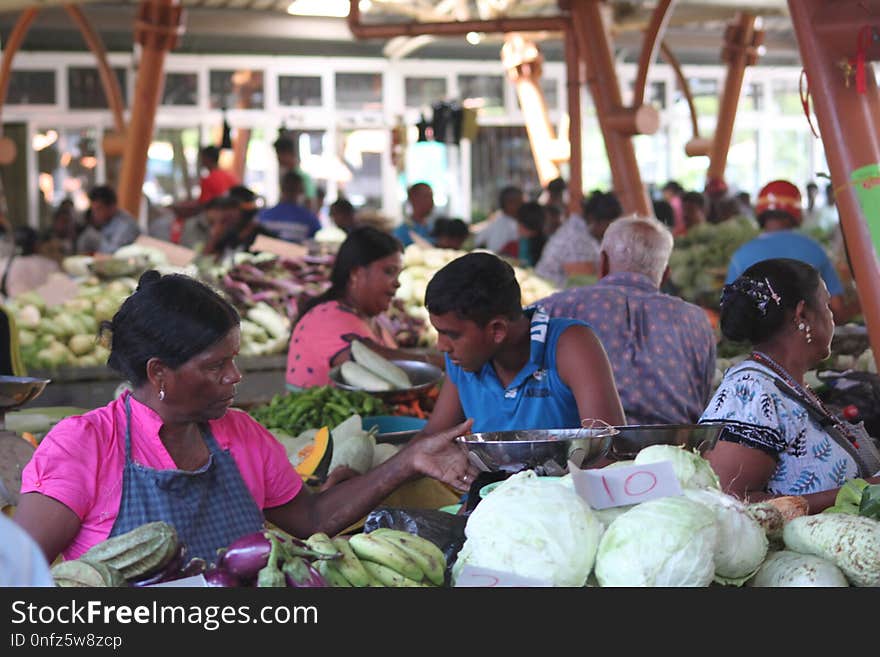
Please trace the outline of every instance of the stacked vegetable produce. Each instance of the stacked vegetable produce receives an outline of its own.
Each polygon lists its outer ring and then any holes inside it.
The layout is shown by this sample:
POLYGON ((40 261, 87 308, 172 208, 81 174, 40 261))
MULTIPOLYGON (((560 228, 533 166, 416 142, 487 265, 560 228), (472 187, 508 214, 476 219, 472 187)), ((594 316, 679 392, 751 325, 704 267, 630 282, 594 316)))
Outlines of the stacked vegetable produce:
POLYGON ((752 220, 745 217, 736 217, 718 224, 702 224, 693 228, 684 236, 677 238, 669 264, 672 282, 678 289, 679 296, 693 303, 709 308, 718 309, 721 292, 729 263, 732 255, 739 247, 759 234, 759 229, 752 220))
POLYGON ((556 586, 707 586, 711 584, 765 586, 875 586, 880 583, 880 521, 862 515, 832 514, 805 516, 807 504, 791 505, 792 501, 804 502, 802 498, 781 498, 764 503, 746 504, 720 491, 717 478, 706 460, 696 454, 675 446, 657 445, 642 449, 633 464, 670 460, 684 494, 651 500, 627 507, 593 510, 575 491, 570 477, 539 477, 529 470, 510 477, 484 498, 468 518, 465 542, 451 573, 456 579, 466 565, 507 572, 556 586))

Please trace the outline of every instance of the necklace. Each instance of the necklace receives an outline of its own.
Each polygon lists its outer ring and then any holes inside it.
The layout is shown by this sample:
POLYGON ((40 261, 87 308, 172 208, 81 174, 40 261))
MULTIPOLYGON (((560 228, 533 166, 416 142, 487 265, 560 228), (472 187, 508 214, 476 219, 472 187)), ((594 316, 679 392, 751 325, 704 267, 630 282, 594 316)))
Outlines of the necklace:
POLYGON ((854 446, 858 449, 858 443, 846 424, 830 412, 819 397, 808 384, 800 384, 778 363, 768 355, 756 350, 751 353, 751 359, 766 366, 780 376, 789 388, 796 392, 803 400, 816 408, 841 431, 854 446))

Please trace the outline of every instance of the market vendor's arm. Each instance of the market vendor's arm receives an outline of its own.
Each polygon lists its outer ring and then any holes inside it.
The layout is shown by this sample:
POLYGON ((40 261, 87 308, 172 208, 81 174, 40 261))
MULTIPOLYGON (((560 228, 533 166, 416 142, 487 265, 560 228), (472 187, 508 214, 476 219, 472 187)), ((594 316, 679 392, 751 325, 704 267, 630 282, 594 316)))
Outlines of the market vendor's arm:
POLYGON ((71 543, 79 532, 81 527, 81 520, 74 511, 64 504, 46 495, 34 492, 21 495, 14 520, 33 537, 50 563, 71 543))
POLYGON ((477 473, 475 468, 469 464, 464 448, 455 442, 455 438, 470 431, 472 421, 468 420, 448 430, 409 444, 392 458, 363 475, 346 480, 313 496, 303 489, 287 504, 265 510, 265 516, 269 521, 295 536, 308 536, 318 530, 333 536, 363 517, 400 485, 419 475, 428 476, 464 492, 477 473))
POLYGON ((557 369, 562 380, 571 390, 577 402, 579 414, 582 419, 600 419, 612 425, 622 425, 626 423, 624 412, 617 391, 611 367, 604 349, 598 338, 590 328, 585 326, 571 326, 564 331, 559 339, 557 351, 557 369))
MULTIPOLYGON (((766 491, 767 483, 777 467, 777 462, 771 455, 758 449, 735 443, 720 440, 707 457, 713 469, 718 476, 723 491, 745 501, 756 502, 775 498, 780 496, 766 491)), ((814 514, 834 505, 839 488, 802 495, 809 505, 809 513, 814 514)), ((872 477, 865 480, 871 483, 880 483, 880 477, 872 477)))

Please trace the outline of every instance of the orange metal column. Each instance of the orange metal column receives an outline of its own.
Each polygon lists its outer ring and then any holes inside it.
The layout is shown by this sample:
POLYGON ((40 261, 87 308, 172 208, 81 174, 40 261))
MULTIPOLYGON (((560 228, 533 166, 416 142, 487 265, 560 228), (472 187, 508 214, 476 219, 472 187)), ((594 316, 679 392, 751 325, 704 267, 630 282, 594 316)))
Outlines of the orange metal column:
POLYGON ((175 47, 182 30, 181 22, 182 12, 179 0, 142 0, 135 28, 135 40, 142 48, 129 126, 123 159, 118 192, 120 206, 135 216, 139 213, 143 184, 146 171, 147 152, 153 136, 155 114, 164 85, 164 62, 166 53, 175 47))
POLYGON ((568 188, 569 194, 568 212, 582 214, 583 186, 583 160, 582 153, 581 108, 580 99, 582 78, 581 73, 581 65, 574 34, 572 29, 567 29, 564 35, 569 123, 570 164, 568 188))
POLYGON ((845 237, 872 349, 876 361, 880 362, 880 269, 864 214, 849 178, 853 171, 867 165, 880 163, 880 128, 876 119, 880 112, 880 94, 871 64, 865 66, 866 93, 858 93, 853 83, 848 86, 838 63, 856 54, 856 33, 844 17, 847 9, 852 9, 855 16, 863 15, 859 7, 863 3, 853 0, 834 3, 832 8, 822 0, 789 0, 788 5, 815 106, 815 111, 835 190, 841 226, 845 237))
POLYGON ((722 59, 727 63, 728 67, 723 94, 721 98, 715 133, 713 138, 707 177, 709 181, 723 181, 734 124, 746 66, 755 64, 757 60, 757 48, 763 40, 763 31, 755 30, 755 15, 741 12, 738 23, 729 25, 725 34, 725 45, 722 52, 722 59))
POLYGON ((631 138, 612 125, 616 118, 625 112, 623 105, 608 33, 599 0, 582 0, 571 4, 572 17, 580 55, 585 59, 587 67, 587 78, 605 143, 611 169, 614 189, 618 196, 625 212, 651 216, 653 212, 646 190, 643 185, 631 138))
POLYGON ((527 132, 540 183, 543 188, 552 180, 559 177, 560 172, 553 156, 558 144, 549 117, 540 84, 543 58, 534 42, 524 40, 518 33, 507 34, 501 53, 501 57, 509 78, 514 84, 518 97, 521 110, 525 120, 527 132))

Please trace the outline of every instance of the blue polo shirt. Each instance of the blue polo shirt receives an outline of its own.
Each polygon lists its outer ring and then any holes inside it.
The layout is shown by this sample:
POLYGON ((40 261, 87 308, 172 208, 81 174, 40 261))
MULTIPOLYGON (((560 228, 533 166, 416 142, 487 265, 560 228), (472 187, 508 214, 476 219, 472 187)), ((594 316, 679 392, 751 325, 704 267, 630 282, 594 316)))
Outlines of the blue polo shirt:
POLYGON ((725 283, 730 283, 740 276, 746 269, 755 263, 774 258, 789 258, 808 263, 818 270, 832 296, 844 295, 844 290, 836 271, 827 254, 821 245, 809 237, 798 232, 790 230, 781 230, 762 233, 757 237, 741 246, 732 256, 725 283))
POLYGON ((474 419, 473 432, 512 430, 579 428, 581 420, 575 398, 570 388, 560 379, 556 366, 557 360, 556 353, 559 337, 570 325, 590 326, 579 320, 555 318, 551 320, 541 308, 530 308, 525 311, 531 318, 530 359, 507 388, 503 387, 491 363, 487 362, 479 372, 469 372, 452 363, 447 354, 446 361, 446 374, 458 389, 460 401, 466 417, 474 419))
POLYGON ((402 243, 404 247, 408 246, 414 242, 409 231, 414 232, 429 242, 433 243, 433 239, 431 235, 432 227, 430 220, 424 224, 419 224, 409 221, 405 221, 396 227, 393 231, 393 235, 402 243))

